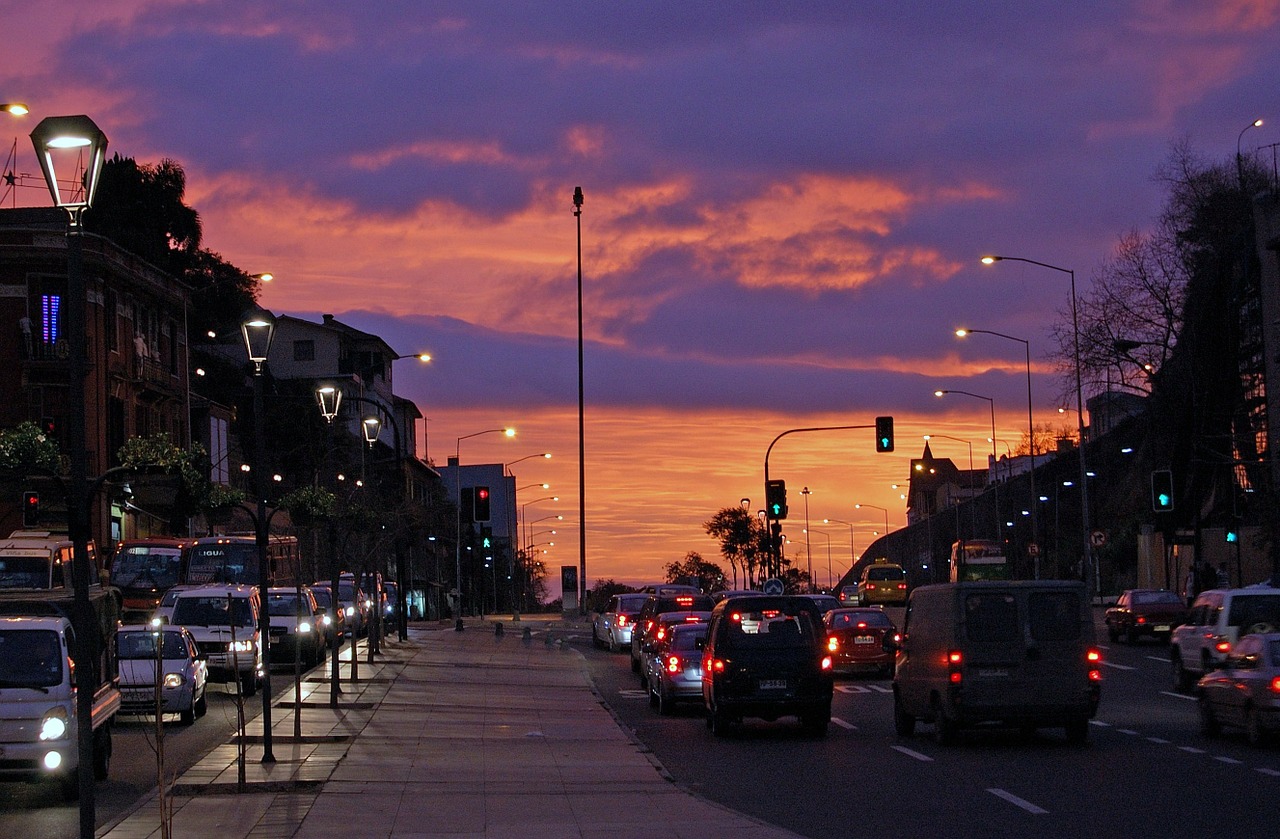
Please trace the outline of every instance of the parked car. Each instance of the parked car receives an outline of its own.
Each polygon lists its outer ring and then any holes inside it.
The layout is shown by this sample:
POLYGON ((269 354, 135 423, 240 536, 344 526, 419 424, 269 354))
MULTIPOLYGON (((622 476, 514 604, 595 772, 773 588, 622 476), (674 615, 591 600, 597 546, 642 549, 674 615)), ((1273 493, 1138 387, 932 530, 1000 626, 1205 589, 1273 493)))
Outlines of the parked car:
POLYGON ((1189 691, 1196 681, 1224 662, 1241 636, 1248 634, 1266 634, 1280 630, 1280 589, 1265 587, 1214 589, 1202 593, 1195 599, 1184 623, 1171 631, 1170 654, 1175 688, 1189 691))
POLYGON ((1252 634, 1241 637, 1221 668, 1217 668, 1200 679, 1197 688, 1202 731, 1209 736, 1217 735, 1223 726, 1243 728, 1250 744, 1260 745, 1271 735, 1280 731, 1280 633, 1252 634))
POLYGON ((1145 634, 1167 643, 1174 627, 1184 622, 1188 611, 1183 598, 1174 592, 1161 589, 1131 589, 1122 592, 1114 605, 1105 612, 1105 620, 1109 638, 1114 642, 1123 637, 1130 643, 1135 643, 1145 634))
MULTIPOLYGON (((343 574, 339 580, 338 600, 344 619, 346 637, 358 637, 366 635, 372 602, 356 584, 353 575, 343 574)), ((322 581, 315 584, 313 588, 331 588, 331 582, 322 581)))
POLYGON ((268 590, 267 607, 270 624, 270 654, 273 662, 293 662, 297 655, 304 666, 311 667, 324 660, 327 649, 326 623, 330 620, 324 609, 319 606, 310 587, 273 587, 268 590))
POLYGON ((630 646, 632 629, 636 617, 649 596, 642 593, 626 593, 612 596, 603 612, 596 613, 593 620, 592 641, 595 646, 608 648, 610 652, 617 652, 624 646, 630 646))
POLYGON ((160 713, 165 714, 178 714, 182 724, 190 725, 207 711, 208 668, 204 656, 199 652, 194 638, 187 629, 177 626, 124 625, 117 630, 115 639, 122 699, 120 713, 154 715, 157 708, 156 684, 157 662, 157 643, 159 643, 160 687, 160 713))
POLYGON ((862 577, 858 585, 858 599, 860 605, 885 604, 903 605, 907 602, 909 591, 905 570, 899 565, 886 562, 874 562, 864 568, 862 577))
POLYGON ((827 648, 831 655, 835 673, 876 671, 885 676, 892 675, 895 657, 897 634, 895 625, 881 607, 834 608, 824 614, 824 624, 827 635, 827 648))
POLYGON ((685 592, 668 595, 649 595, 637 616, 631 639, 631 667, 633 672, 640 674, 646 636, 656 622, 656 616, 668 612, 679 611, 683 612, 710 611, 714 605, 711 596, 685 592))
POLYGON ((826 634, 821 622, 813 618, 813 601, 801 596, 761 596, 723 599, 713 610, 703 650, 701 692, 709 727, 716 736, 722 736, 748 716, 773 721, 785 716, 797 716, 804 728, 820 737, 828 730, 833 692, 832 659, 826 648, 826 634))
POLYGON ((704 622, 676 623, 668 627, 662 639, 656 643, 646 659, 646 679, 651 704, 663 715, 672 714, 678 702, 701 702, 701 675, 702 647, 707 635, 708 624, 704 622))
POLYGON ((987 724, 1009 725, 1033 732, 1037 727, 1062 726, 1070 743, 1084 743, 1100 698, 1101 656, 1095 645, 1093 617, 1086 588, 1080 581, 988 581, 926 585, 911 591, 901 635, 893 684, 895 729, 900 736, 911 736, 919 719, 933 723, 939 743, 953 744, 961 728, 987 724))
POLYGON ((258 588, 253 586, 212 584, 181 591, 173 609, 172 623, 187 628, 196 640, 198 649, 207 661, 210 679, 217 681, 238 681, 242 696, 251 696, 256 693, 266 666, 263 659, 259 628, 260 605, 258 588))
POLYGON ((336 635, 338 646, 341 647, 347 633, 345 611, 340 605, 334 610, 330 587, 317 584, 311 587, 312 596, 318 607, 323 611, 328 619, 325 625, 327 644, 332 645, 334 636, 336 635))

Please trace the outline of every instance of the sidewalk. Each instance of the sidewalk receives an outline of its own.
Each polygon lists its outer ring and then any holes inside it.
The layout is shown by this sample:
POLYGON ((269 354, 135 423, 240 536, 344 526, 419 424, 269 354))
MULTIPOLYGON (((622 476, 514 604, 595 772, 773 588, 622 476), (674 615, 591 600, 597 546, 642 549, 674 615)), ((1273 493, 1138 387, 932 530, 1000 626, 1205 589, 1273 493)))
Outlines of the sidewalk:
MULTIPOLYGON (((592 687, 581 654, 561 641, 566 634, 589 633, 589 628, 530 615, 518 624, 499 617, 505 633, 496 636, 492 621, 469 620, 464 633, 447 626, 411 627, 407 642, 388 640, 374 665, 359 661, 359 682, 349 682, 349 663, 341 666, 343 692, 337 709, 329 708, 329 681, 317 672, 303 685, 301 739, 294 739, 294 692, 286 691, 272 708, 274 765, 261 765, 261 723, 250 722, 245 792, 237 793, 237 743, 217 748, 177 780, 168 798, 173 812, 171 835, 180 839, 426 837, 597 837, 611 839, 659 835, 681 839, 796 839, 796 835, 718 806, 676 787, 644 749, 621 729, 592 687)), ((154 795, 128 816, 99 834, 108 839, 161 837, 159 805, 154 795)))

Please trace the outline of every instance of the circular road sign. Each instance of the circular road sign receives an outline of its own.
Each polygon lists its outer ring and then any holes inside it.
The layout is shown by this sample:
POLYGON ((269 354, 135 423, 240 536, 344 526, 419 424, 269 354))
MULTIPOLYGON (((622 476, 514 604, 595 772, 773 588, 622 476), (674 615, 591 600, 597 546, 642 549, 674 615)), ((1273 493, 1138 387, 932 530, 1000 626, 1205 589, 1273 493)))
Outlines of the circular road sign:
POLYGON ((1090 543, 1092 547, 1099 548, 1105 546, 1107 542, 1107 534, 1102 530, 1093 530, 1090 534, 1090 543))
POLYGON ((785 588, 783 582, 777 578, 768 578, 763 584, 762 589, 764 594, 773 595, 783 595, 785 588))

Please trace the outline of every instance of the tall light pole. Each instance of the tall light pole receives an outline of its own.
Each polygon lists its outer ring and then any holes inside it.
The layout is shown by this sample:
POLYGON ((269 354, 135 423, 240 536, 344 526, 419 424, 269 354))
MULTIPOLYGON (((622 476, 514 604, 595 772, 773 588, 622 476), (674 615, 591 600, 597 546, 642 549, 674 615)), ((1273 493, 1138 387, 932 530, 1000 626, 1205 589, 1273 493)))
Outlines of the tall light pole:
POLYGON ((1261 127, 1264 121, 1260 117, 1247 125, 1240 131, 1237 141, 1237 150, 1236 159, 1238 174, 1238 184, 1242 190, 1244 186, 1243 158, 1241 144, 1243 136, 1250 128, 1261 127))
POLYGON ((1035 578, 1039 579, 1039 554, 1037 520, 1038 497, 1035 486, 1036 452, 1033 413, 1032 380, 1029 344, 1029 340, 990 330, 961 328, 954 331, 956 335, 963 338, 970 334, 984 334, 1023 344, 1025 352, 1026 366, 1028 421, 1028 444, 1030 460, 1029 483, 1031 501, 1029 509, 1031 537, 1028 550, 1034 556, 1035 578))
POLYGON ((254 490, 256 498, 255 535, 258 559, 260 615, 259 640, 264 663, 262 679, 263 763, 275 763, 271 722, 270 639, 269 589, 272 581, 270 563, 268 559, 268 512, 266 508, 266 497, 269 485, 266 452, 265 412, 263 393, 263 375, 275 329, 274 321, 269 312, 261 311, 254 314, 240 326, 248 358, 253 366, 253 421, 255 444, 255 462, 253 466, 254 490))
MULTIPOLYGON (((55 205, 68 213, 67 244, 67 295, 63 305, 65 332, 69 351, 66 429, 69 458, 67 497, 69 535, 73 544, 72 577, 74 585, 72 622, 77 634, 71 656, 77 664, 75 679, 76 690, 78 766, 77 783, 80 798, 79 821, 81 839, 92 839, 95 833, 94 760, 94 733, 88 722, 92 719, 95 659, 92 642, 109 643, 110 639, 102 638, 87 591, 91 580, 88 548, 90 525, 87 442, 85 420, 85 379, 87 375, 87 297, 82 258, 83 212, 91 206, 102 171, 108 138, 88 116, 45 117, 34 129, 30 136, 55 205), (60 180, 59 169, 73 169, 60 180)), ((25 107, 12 102, 6 108, 11 114, 26 113, 25 107)))
MULTIPOLYGON (((828 582, 827 589, 830 590, 832 586, 831 542, 830 534, 824 531, 818 530, 812 530, 813 533, 825 537, 827 541, 828 567, 828 582)), ((806 527, 806 542, 808 545, 808 535, 811 529, 806 527)), ((812 579, 811 581, 811 592, 812 590, 812 579)))
MULTIPOLYGON (((976 506, 973 502, 973 476, 974 472, 972 443, 967 440, 943 434, 930 434, 922 436, 926 441, 936 438, 940 438, 963 443, 968 447, 969 457, 969 483, 972 526, 971 538, 976 538, 976 506)), ((959 504, 955 504, 957 521, 956 534, 957 542, 962 539, 959 529, 959 504)))
POLYGON ((850 571, 853 567, 856 562, 854 525, 850 522, 838 519, 824 518, 824 523, 833 523, 844 524, 849 527, 850 541, 850 571))
POLYGON ((813 591, 813 578, 812 559, 808 535, 809 525, 809 507, 808 498, 811 493, 810 489, 805 485, 800 492, 804 497, 805 517, 806 551, 808 566, 809 584, 808 589, 811 594, 813 591))
MULTIPOLYGON (((982 395, 962 390, 950 389, 935 390, 935 396, 940 397, 950 394, 957 394, 988 401, 990 409, 992 456, 992 469, 994 470, 998 462, 994 402, 992 397, 982 395)), ((999 505, 999 484, 997 475, 991 479, 995 512, 995 534, 997 542, 1002 542, 1002 526, 999 505)))
POLYGON ((1092 582, 1091 590, 1098 590, 1098 581, 1094 577, 1092 565, 1092 548, 1090 536, 1090 518, 1087 487, 1086 444, 1083 405, 1082 373, 1080 350, 1080 335, 1076 289, 1073 270, 1026 258, 989 255, 981 258, 981 263, 989 265, 999 261, 1011 261, 1022 262, 1066 274, 1070 277, 1071 305, 1074 340, 1074 358, 1078 427, 1079 450, 1078 454, 1082 532, 1081 577, 1087 584, 1092 582))
POLYGON ((583 295, 582 249, 581 240, 581 217, 583 201, 583 189, 579 186, 574 188, 573 201, 577 232, 577 303, 578 371, 578 405, 579 527, 579 615, 586 615, 586 594, 587 590, 586 569, 585 467, 584 376, 583 295))
POLYGON ((456 505, 455 554, 455 568, 457 592, 455 622, 455 631, 460 632, 464 630, 462 614, 463 590, 461 572, 461 503, 462 477, 460 455, 460 445, 462 440, 492 433, 501 433, 508 437, 515 437, 515 428, 501 428, 489 429, 457 437, 455 452, 456 505))

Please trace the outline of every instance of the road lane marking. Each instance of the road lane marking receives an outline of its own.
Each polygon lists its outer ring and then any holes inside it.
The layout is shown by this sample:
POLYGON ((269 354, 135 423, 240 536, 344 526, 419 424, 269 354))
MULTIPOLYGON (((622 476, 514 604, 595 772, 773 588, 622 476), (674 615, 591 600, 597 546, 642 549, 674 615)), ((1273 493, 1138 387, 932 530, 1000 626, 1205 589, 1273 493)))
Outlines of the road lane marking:
POLYGON ((1204 754, 1206 750, 1190 746, 1182 746, 1178 748, 1185 752, 1192 754, 1204 754))
POLYGON ((1169 744, 1171 741, 1161 738, 1152 736, 1145 738, 1150 742, 1157 744, 1169 744))
POLYGON ((869 688, 856 685, 835 685, 835 689, 841 693, 850 694, 864 694, 870 692, 869 688))
POLYGON ((1125 671, 1131 671, 1136 669, 1134 666, 1122 665, 1103 660, 1103 665, 1110 668, 1125 671))
POLYGON ((1280 777, 1280 771, 1268 768, 1263 767, 1259 767, 1254 771, 1264 774, 1275 777, 1280 777))
POLYGON ((870 688, 875 691, 884 694, 892 694, 892 688, 881 685, 871 685, 870 688))
POLYGON ((1031 814, 1046 814, 1048 811, 1009 792, 998 788, 991 788, 986 791, 1021 808, 1031 814))
POLYGON ((1111 727, 1111 724, 1100 720, 1090 720, 1088 724, 1100 727, 1111 727))
POLYGON ((1135 736, 1139 734, 1139 732, 1129 729, 1116 729, 1117 732, 1128 735, 1135 735, 1135 736))
POLYGON ((1150 660, 1161 662, 1162 664, 1166 664, 1170 663, 1170 659, 1166 657, 1157 656, 1151 655, 1147 655, 1146 658, 1150 660))
POLYGON ((831 722, 842 728, 852 731, 857 731, 857 726, 837 717, 831 717, 831 722))
POLYGON ((915 751, 899 745, 893 745, 891 748, 903 754, 923 762, 933 762, 933 758, 927 755, 915 751))
POLYGON ((619 696, 630 699, 647 698, 649 694, 647 690, 633 689, 623 689, 618 691, 619 696))
POLYGON ((1228 764, 1238 765, 1244 763, 1240 760, 1236 759, 1226 756, 1215 756, 1215 760, 1228 764))
POLYGON ((1195 701, 1197 697, 1170 691, 1160 691, 1161 695, 1167 696, 1179 699, 1191 701, 1195 701))

